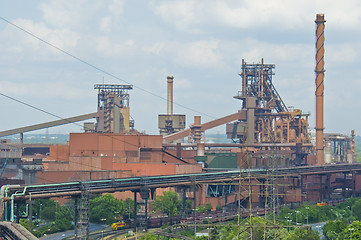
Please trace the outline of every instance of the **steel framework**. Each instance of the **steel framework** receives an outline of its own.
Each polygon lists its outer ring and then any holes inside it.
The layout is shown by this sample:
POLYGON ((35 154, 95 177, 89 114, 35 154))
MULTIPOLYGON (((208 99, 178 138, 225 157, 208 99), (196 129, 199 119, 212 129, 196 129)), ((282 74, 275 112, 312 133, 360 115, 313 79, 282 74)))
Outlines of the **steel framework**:
POLYGON ((101 84, 94 85, 94 89, 98 89, 98 113, 96 130, 97 132, 116 133, 124 132, 129 131, 130 127, 134 126, 134 122, 130 121, 129 116, 129 95, 128 90, 134 89, 132 85, 123 85, 101 84))

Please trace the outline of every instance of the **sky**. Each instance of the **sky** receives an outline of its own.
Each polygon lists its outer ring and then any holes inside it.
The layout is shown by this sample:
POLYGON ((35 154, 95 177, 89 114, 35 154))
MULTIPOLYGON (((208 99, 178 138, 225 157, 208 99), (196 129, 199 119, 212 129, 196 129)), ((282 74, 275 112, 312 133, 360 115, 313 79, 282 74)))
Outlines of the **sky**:
MULTIPOLYGON (((325 132, 349 134, 352 129, 361 136, 361 93, 361 69, 357 62, 361 54, 361 1, 353 0, 338 1, 334 0, 227 0, 223 1, 207 0, 90 0, 64 1, 52 0, 40 1, 16 0, 10 1, 0 0, 0 73, 0 93, 6 95, 63 118, 95 112, 97 105, 97 94, 93 84, 131 84, 135 87, 130 92, 131 117, 135 120, 135 129, 151 134, 158 134, 157 115, 166 113, 166 76, 174 76, 174 113, 187 115, 187 126, 191 124, 195 115, 201 115, 203 122, 231 114, 240 109, 240 101, 233 98, 241 88, 240 67, 243 58, 248 63, 259 63, 263 57, 265 64, 276 64, 273 83, 286 104, 310 114, 310 130, 315 128, 315 85, 315 18, 317 13, 325 13, 325 132), (52 47, 31 35, 36 36, 56 47, 52 47), (12 25, 8 21, 27 31, 27 33, 12 25)), ((57 118, 0 95, 1 116, 0 121, 0 131, 56 120, 57 118)), ((64 133, 81 131, 81 125, 69 125, 37 131, 39 133, 64 133)), ((214 133, 225 134, 225 126, 210 131, 214 133)))

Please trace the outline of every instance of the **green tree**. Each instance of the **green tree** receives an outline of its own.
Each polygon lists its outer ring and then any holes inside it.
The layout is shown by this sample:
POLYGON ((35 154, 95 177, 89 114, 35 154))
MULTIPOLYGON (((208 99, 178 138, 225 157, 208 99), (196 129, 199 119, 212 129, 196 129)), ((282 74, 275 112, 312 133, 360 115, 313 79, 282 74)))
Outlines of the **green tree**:
POLYGON ((237 239, 238 229, 235 227, 230 226, 226 226, 220 229, 219 233, 220 238, 218 239, 226 240, 230 240, 237 239))
MULTIPOLYGON (((53 200, 49 199, 36 199, 34 203, 32 207, 33 207, 33 215, 40 219, 48 221, 55 221, 57 217, 56 213, 62 208, 59 204, 59 203, 53 200)), ((69 214, 66 215, 70 216, 69 214)))
POLYGON ((123 201, 115 199, 112 195, 108 193, 95 198, 90 200, 90 221, 100 223, 104 223, 109 224, 113 222, 116 218, 116 216, 124 214, 124 210, 123 201))
POLYGON ((311 229, 313 228, 307 227, 305 228, 297 228, 289 233, 289 235, 284 239, 289 240, 301 240, 299 239, 308 240, 319 240, 320 238, 319 234, 316 232, 311 229))
POLYGON ((277 229, 271 229, 267 231, 266 236, 266 240, 282 240, 286 238, 289 234, 287 230, 284 228, 281 228, 277 229))
POLYGON ((124 213, 122 214, 124 219, 129 219, 133 217, 134 215, 134 201, 132 199, 128 198, 123 202, 124 213))
POLYGON ((216 240, 220 239, 220 235, 218 229, 216 228, 211 228, 211 230, 209 232, 209 239, 212 240, 216 240))
POLYGON ((211 211, 213 207, 212 207, 211 203, 207 202, 204 206, 199 206, 197 207, 197 211, 198 213, 202 213, 211 211))
POLYGON ((164 193, 163 191, 163 196, 157 196, 155 200, 152 205, 153 209, 156 211, 164 213, 168 215, 169 216, 175 216, 179 214, 179 210, 181 206, 181 201, 180 201, 177 193, 172 191, 165 191, 164 193))
POLYGON ((147 234, 141 237, 140 236, 140 240, 157 240, 157 236, 151 233, 147 233, 147 234))
POLYGON ((58 206, 55 213, 55 219, 65 219, 71 221, 73 220, 73 206, 68 206, 68 204, 63 205, 65 206, 58 206))
POLYGON ((357 221, 355 221, 349 225, 345 228, 344 227, 343 231, 339 234, 338 239, 342 240, 351 239, 361 239, 361 222, 357 221))
POLYGON ((361 199, 359 199, 355 201, 351 208, 353 218, 357 220, 361 220, 361 199))
POLYGON ((334 239, 336 240, 338 236, 347 226, 347 225, 344 221, 340 220, 335 220, 337 221, 329 221, 324 225, 323 230, 323 235, 329 240, 334 239))
POLYGON ((60 219, 57 219, 54 223, 53 227, 54 227, 53 231, 56 232, 61 232, 72 229, 75 227, 71 224, 73 223, 68 219, 64 218, 60 219))

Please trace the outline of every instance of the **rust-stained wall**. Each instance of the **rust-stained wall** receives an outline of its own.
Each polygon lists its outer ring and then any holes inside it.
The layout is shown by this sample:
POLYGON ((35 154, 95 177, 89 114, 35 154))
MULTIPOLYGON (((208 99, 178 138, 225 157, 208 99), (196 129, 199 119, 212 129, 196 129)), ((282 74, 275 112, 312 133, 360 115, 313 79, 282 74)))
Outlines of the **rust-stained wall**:
POLYGON ((118 178, 136 176, 145 176, 166 175, 192 173, 198 173, 202 172, 202 167, 198 164, 188 164, 168 155, 167 159, 172 163, 163 163, 166 154, 162 152, 162 137, 157 135, 134 135, 114 134, 92 133, 70 133, 69 145, 63 145, 51 146, 49 158, 44 163, 44 172, 38 174, 38 182, 63 182, 77 180, 88 180, 118 178))
MULTIPOLYGON (((131 135, 117 134, 95 133, 71 133, 69 142, 70 150, 70 156, 89 156, 122 157, 139 157, 142 148, 147 149, 162 149, 162 136, 158 135, 131 135)), ((156 161, 161 162, 160 154, 155 153, 156 156, 151 156, 150 156, 152 162, 156 161)))
POLYGON ((198 164, 194 165, 190 165, 170 164, 163 163, 161 164, 150 164, 134 163, 130 164, 114 163, 114 169, 118 169, 127 170, 131 171, 133 176, 149 176, 164 175, 179 174, 194 173, 198 173, 202 172, 202 166, 198 164))
POLYGON ((301 202, 301 191, 300 189, 296 189, 294 190, 287 190, 284 195, 284 202, 287 203, 297 202, 301 202))
POLYGON ((67 170, 69 171, 49 171, 39 172, 37 175, 37 183, 44 183, 67 182, 76 181, 97 180, 101 179, 122 178, 131 177, 131 173, 128 171, 73 171, 67 170))
MULTIPOLYGON (((189 163, 193 164, 197 163, 194 160, 194 156, 196 156, 197 152, 196 150, 182 150, 181 152, 181 156, 182 160, 189 163)), ((179 160, 176 159, 166 154, 164 154, 163 160, 169 163, 179 163, 179 160)), ((166 151, 175 156, 177 156, 177 151, 172 149, 166 149, 166 151)))
POLYGON ((361 190, 361 175, 355 175, 355 190, 356 192, 360 192, 361 190))
POLYGON ((49 150, 49 155, 47 158, 47 160, 53 160, 68 161, 69 155, 69 145, 50 145, 49 150))
POLYGON ((92 175, 92 180, 99 179, 103 179, 118 178, 136 176, 146 176, 169 175, 175 174, 198 173, 202 172, 202 166, 198 164, 191 165, 181 164, 153 163, 120 163, 113 160, 118 158, 92 157, 71 157, 68 162, 46 162, 47 170, 38 174, 39 182, 42 182, 42 178, 49 182, 63 182, 77 180, 90 180, 90 175, 92 175), (77 179, 73 177, 77 175, 77 179))

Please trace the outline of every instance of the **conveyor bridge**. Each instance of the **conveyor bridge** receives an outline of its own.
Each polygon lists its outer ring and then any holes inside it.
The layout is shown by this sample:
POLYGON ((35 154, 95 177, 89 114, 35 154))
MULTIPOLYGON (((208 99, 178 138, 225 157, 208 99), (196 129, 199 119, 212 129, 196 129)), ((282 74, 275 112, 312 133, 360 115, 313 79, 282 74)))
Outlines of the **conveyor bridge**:
MULTIPOLYGON (((8 185, 2 186, 0 196, 0 216, 5 220, 14 221, 14 208, 15 202, 25 200, 41 198, 46 198, 66 196, 80 196, 85 185, 89 193, 108 193, 126 191, 138 192, 142 193, 142 189, 146 188, 152 190, 159 188, 182 186, 190 186, 198 184, 228 182, 238 182, 239 178, 245 178, 250 176, 260 178, 266 176, 269 170, 263 169, 251 169, 249 170, 241 170, 222 172, 175 175, 124 178, 116 179, 99 180, 76 182, 69 182, 48 184, 26 185, 8 185), (10 208, 10 213, 4 210, 10 208)), ((361 163, 354 163, 352 164, 339 164, 316 166, 309 166, 285 168, 281 168, 272 170, 273 175, 282 177, 286 176, 306 178, 313 175, 323 176, 333 174, 339 174, 343 175, 352 174, 356 177, 356 175, 361 173, 361 163)), ((316 189, 310 189, 310 191, 322 191, 323 183, 321 177, 319 185, 320 190, 316 189)), ((356 186, 358 181, 354 181, 353 191, 360 188, 361 186, 356 186)))

